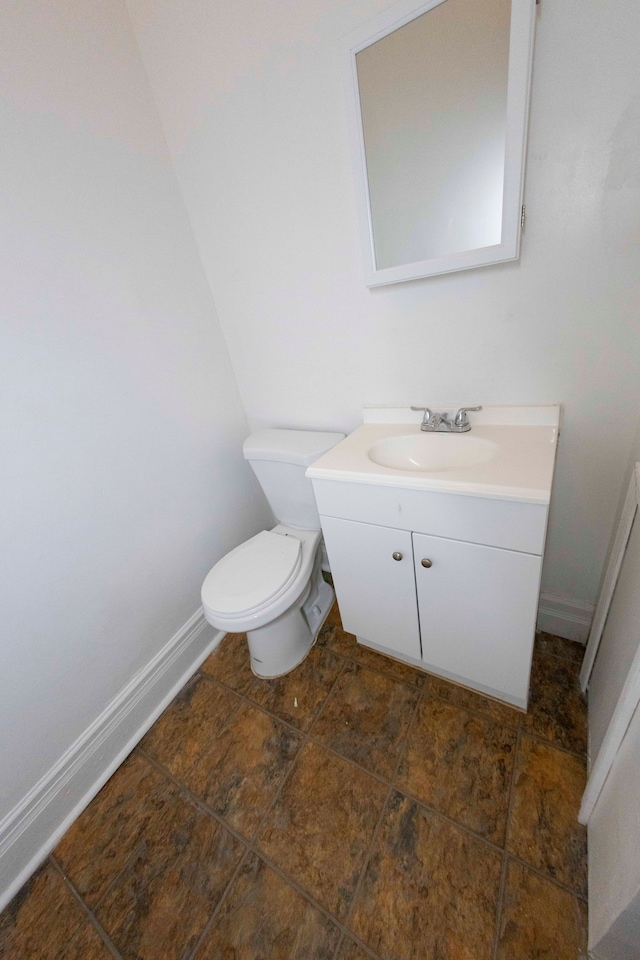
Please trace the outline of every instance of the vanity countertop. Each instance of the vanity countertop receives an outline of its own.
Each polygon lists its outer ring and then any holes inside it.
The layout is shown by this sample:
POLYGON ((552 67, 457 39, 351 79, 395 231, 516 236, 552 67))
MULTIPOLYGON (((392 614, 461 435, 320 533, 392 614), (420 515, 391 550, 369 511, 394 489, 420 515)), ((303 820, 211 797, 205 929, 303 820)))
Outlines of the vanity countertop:
MULTIPOLYGON (((468 414, 472 429, 468 433, 424 432, 420 430, 421 414, 405 407, 387 408, 369 407, 364 410, 363 424, 309 467, 305 475, 311 479, 380 485, 471 496, 543 504, 549 504, 557 442, 560 430, 560 405, 530 406, 484 405, 480 412, 468 414)), ((438 410, 456 411, 456 404, 433 406, 438 410)))

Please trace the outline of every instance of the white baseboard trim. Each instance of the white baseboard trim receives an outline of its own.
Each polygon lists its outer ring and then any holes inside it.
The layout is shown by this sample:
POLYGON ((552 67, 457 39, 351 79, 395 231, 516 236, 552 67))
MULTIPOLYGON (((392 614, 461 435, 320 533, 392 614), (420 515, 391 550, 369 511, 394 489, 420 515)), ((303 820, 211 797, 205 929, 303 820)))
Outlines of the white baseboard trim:
POLYGON ((69 748, 61 758, 0 823, 0 912, 4 908, 54 847, 63 834, 96 794, 190 677, 226 634, 208 625, 201 607, 109 704, 102 713, 69 748))
POLYGON ((595 609, 595 605, 580 602, 549 594, 541 593, 538 611, 537 626, 538 630, 546 632, 585 644, 588 638, 595 609))

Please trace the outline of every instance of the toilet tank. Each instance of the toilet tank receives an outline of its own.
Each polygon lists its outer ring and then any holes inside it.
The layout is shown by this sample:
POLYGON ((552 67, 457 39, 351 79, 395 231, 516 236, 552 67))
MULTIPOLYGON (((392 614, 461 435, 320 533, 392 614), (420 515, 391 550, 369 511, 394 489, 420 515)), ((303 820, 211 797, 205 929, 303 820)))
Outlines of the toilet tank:
POLYGON ((283 524, 310 530, 321 528, 311 481, 305 477, 306 468, 345 437, 340 433, 277 429, 265 429, 253 433, 243 444, 244 457, 249 461, 268 500, 277 521, 283 524))

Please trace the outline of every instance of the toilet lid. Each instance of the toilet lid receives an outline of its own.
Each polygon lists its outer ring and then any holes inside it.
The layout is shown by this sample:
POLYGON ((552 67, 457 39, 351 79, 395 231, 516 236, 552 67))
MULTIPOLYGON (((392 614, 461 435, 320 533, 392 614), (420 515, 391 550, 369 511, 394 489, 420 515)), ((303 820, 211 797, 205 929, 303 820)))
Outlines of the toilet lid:
POLYGON ((242 616, 274 599, 287 588, 298 572, 302 558, 302 543, 295 536, 276 534, 270 531, 263 531, 230 552, 216 564, 205 579, 202 589, 203 604, 211 610, 229 616, 242 616))

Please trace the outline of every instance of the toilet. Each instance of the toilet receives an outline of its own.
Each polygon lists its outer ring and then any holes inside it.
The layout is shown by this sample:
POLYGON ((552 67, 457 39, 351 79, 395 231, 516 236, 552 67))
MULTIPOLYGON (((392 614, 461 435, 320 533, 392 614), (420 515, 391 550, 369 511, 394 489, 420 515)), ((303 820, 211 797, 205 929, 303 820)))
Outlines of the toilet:
POLYGON ((288 673, 304 659, 312 646, 333 603, 334 592, 322 577, 322 534, 311 481, 304 476, 307 467, 344 438, 345 434, 281 429, 264 429, 253 434, 243 443, 243 452, 255 473, 278 523, 273 529, 263 531, 232 550, 211 569, 202 586, 202 603, 206 620, 219 630, 235 633, 246 632, 253 672, 259 677, 272 678, 288 673))

